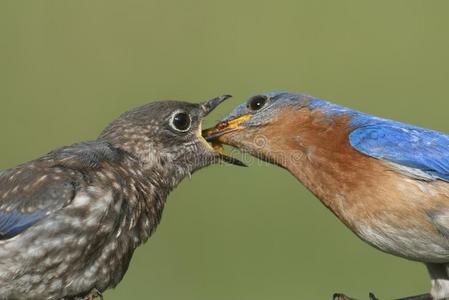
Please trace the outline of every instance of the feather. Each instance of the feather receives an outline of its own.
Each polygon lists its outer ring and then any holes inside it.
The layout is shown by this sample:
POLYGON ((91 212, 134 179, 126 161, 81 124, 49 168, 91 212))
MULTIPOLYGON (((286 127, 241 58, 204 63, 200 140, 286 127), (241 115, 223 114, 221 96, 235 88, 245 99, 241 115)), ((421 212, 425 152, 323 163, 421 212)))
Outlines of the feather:
POLYGON ((416 174, 425 174, 430 178, 449 181, 449 136, 439 132, 398 123, 399 122, 388 121, 378 122, 378 118, 376 124, 363 126, 358 128, 351 132, 349 136, 350 144, 357 150, 369 156, 402 166, 401 171, 408 174, 412 177, 416 177, 416 174), (407 172, 407 168, 413 169, 407 172))

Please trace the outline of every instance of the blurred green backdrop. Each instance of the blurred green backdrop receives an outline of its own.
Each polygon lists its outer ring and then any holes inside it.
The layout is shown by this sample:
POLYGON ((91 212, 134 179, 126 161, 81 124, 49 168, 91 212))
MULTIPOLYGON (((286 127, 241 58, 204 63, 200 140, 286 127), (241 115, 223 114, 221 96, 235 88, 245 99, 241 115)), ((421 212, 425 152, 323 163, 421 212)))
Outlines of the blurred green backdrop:
MULTIPOLYGON (((242 1, 174 0, 130 1, 29 1, 1 0, 0 5, 0 111, 1 145, 0 168, 7 168, 34 158, 56 147, 94 138, 108 122, 125 110, 152 100, 171 98, 198 101, 229 92, 235 96, 209 119, 206 125, 211 125, 251 94, 272 90, 302 91, 374 114, 448 132, 449 88, 449 0, 318 1, 242 1)), ((255 164, 247 169, 215 165, 195 174, 192 180, 186 180, 170 197, 159 229, 146 245, 138 249, 123 282, 114 290, 106 293, 106 299, 258 299, 329 299, 333 292, 342 291, 366 300, 368 291, 374 291, 384 299, 427 291, 429 283, 424 266, 384 254, 367 246, 351 233, 287 172, 272 166, 255 164)))

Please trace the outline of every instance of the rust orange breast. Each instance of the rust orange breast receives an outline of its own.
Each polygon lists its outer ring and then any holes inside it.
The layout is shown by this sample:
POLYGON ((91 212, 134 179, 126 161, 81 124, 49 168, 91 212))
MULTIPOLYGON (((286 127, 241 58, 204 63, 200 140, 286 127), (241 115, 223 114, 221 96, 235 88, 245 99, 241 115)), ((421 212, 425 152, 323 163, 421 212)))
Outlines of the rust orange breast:
POLYGON ((410 226, 415 226, 419 223, 434 232, 434 229, 417 210, 430 209, 439 203, 448 202, 448 184, 439 182, 420 182, 396 172, 392 166, 380 160, 370 157, 359 152, 350 145, 348 137, 351 130, 348 126, 350 119, 346 116, 340 116, 330 119, 317 110, 300 109, 302 110, 287 110, 281 114, 277 120, 259 130, 258 134, 265 137, 268 142, 260 152, 272 161, 286 168, 328 207, 341 220, 355 232, 361 226, 368 225, 373 222, 385 222, 392 226, 397 223, 404 227, 406 222, 410 222, 410 226), (434 196, 430 199, 428 193, 431 189, 434 196))

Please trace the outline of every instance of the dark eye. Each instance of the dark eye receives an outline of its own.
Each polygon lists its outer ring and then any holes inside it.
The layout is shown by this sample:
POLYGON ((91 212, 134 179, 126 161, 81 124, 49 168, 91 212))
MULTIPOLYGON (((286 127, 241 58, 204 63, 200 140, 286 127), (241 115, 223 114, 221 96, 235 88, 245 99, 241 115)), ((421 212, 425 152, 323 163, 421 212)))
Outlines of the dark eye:
POLYGON ((267 98, 263 96, 257 96, 253 97, 248 104, 248 108, 252 110, 252 111, 256 111, 259 110, 264 107, 267 101, 267 98))
POLYGON ((184 112, 176 112, 172 117, 170 126, 177 131, 184 132, 188 131, 190 129, 191 123, 191 119, 190 115, 184 112))

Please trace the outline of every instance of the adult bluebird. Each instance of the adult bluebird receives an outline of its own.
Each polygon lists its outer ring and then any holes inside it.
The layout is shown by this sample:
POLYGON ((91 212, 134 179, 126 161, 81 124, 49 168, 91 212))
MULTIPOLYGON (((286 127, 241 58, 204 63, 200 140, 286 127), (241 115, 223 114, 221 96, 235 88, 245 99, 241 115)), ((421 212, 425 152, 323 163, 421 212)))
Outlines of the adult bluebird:
POLYGON ((200 104, 172 101, 153 102, 125 113, 109 125, 97 140, 75 144, 55 150, 44 156, 0 173, 0 299, 91 299, 119 283, 127 270, 134 249, 148 239, 160 221, 166 199, 170 191, 184 178, 201 168, 222 160, 234 163, 239 162, 216 151, 201 137, 201 121, 211 111, 229 96, 222 96, 200 104))
POLYGON ((306 95, 283 92, 272 92, 254 96, 238 107, 225 119, 214 128, 205 132, 207 139, 215 143, 224 143, 237 147, 258 157, 287 169, 301 182, 354 233, 369 244, 385 252, 425 264, 431 277, 431 294, 410 297, 406 299, 443 299, 449 297, 449 278, 447 270, 449 262, 449 136, 439 132, 373 116, 306 95))

